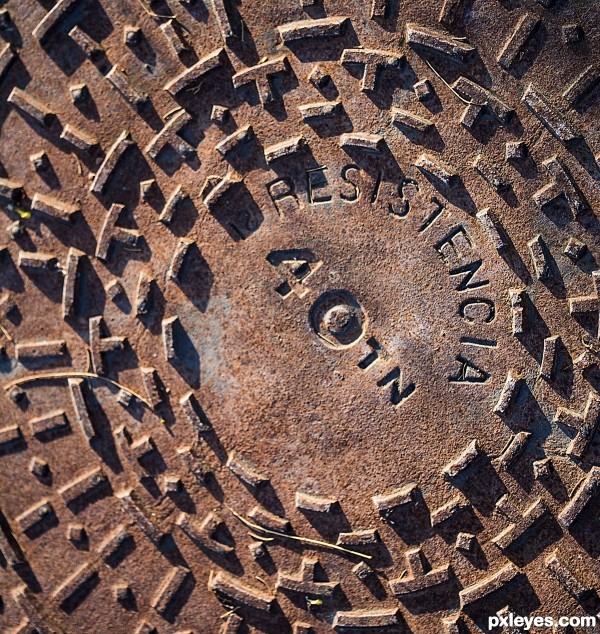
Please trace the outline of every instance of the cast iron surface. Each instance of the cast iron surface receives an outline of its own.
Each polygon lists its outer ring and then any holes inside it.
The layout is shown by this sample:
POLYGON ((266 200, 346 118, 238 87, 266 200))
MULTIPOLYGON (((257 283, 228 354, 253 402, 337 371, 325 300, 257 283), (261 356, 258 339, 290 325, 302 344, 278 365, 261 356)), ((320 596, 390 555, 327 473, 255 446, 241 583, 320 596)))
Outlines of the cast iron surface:
POLYGON ((9 0, 0 6, 0 324, 2 351, 0 362, 0 630, 4 632, 72 633, 369 632, 462 633, 486 630, 488 616, 502 610, 522 615, 598 614, 600 475, 597 428, 600 406, 598 163, 599 4, 590 0, 457 0, 410 2, 391 0, 167 0, 9 0))

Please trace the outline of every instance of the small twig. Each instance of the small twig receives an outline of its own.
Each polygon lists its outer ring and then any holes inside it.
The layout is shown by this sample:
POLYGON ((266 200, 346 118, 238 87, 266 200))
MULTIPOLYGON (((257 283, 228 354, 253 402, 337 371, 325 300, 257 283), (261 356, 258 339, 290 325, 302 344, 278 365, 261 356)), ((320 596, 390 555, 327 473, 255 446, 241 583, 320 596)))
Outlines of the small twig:
POLYGON ((146 7, 142 0, 137 0, 140 5, 146 13, 152 17, 156 18, 175 19, 176 19, 176 15, 164 15, 158 14, 152 11, 146 7))
POLYGON ((170 117, 177 112, 181 111, 184 109, 181 107, 177 107, 167 112, 163 117, 163 119, 166 120, 170 117))
POLYGON ((335 343, 323 335, 321 333, 317 332, 317 336, 322 339, 326 342, 333 347, 335 347, 335 343))
POLYGON ((202 80, 198 85, 197 87, 191 89, 190 91, 192 94, 197 95, 200 91, 204 82, 202 80))
POLYGON ((93 359, 91 350, 89 346, 86 346, 86 355, 88 362, 86 372, 90 374, 93 369, 93 359))
POLYGON ((181 22, 177 16, 173 14, 171 15, 158 14, 145 6, 143 0, 137 0, 140 5, 146 14, 154 18, 161 19, 169 19, 174 21, 177 25, 177 26, 190 35, 193 35, 192 31, 181 22))
POLYGON ((284 533, 265 528, 251 522, 229 507, 227 507, 232 514, 245 525, 256 531, 261 531, 277 537, 297 541, 304 544, 310 545, 314 545, 332 549, 350 554, 367 559, 372 559, 372 556, 361 552, 351 550, 338 545, 322 541, 284 533))
POLYGON ((7 341, 13 342, 13 339, 6 329, 0 324, 0 330, 4 336, 9 340, 7 341))
POLYGON ((9 382, 3 386, 6 391, 15 386, 39 380, 78 378, 89 378, 104 381, 120 389, 125 391, 136 398, 147 406, 151 410, 153 410, 151 403, 139 394, 131 389, 109 378, 90 372, 70 372, 58 372, 54 373, 50 372, 27 376, 9 382))
POLYGON ((578 488, 581 483, 585 480, 587 476, 583 476, 576 484, 569 493, 569 497, 571 498, 573 494, 578 488))
POLYGON ((467 99, 463 98, 441 75, 429 62, 430 61, 425 60, 426 63, 434 73, 446 86, 457 98, 467 105, 473 105, 481 107, 485 104, 479 104, 467 99))
POLYGON ((225 619, 236 612, 239 608, 238 606, 231 608, 230 610, 226 612, 221 615, 220 616, 221 619, 225 619))
POLYGON ((266 588, 270 591, 270 588, 266 581, 260 577, 256 575, 255 574, 255 579, 256 579, 262 583, 263 583, 266 588))
POLYGON ((250 531, 248 533, 252 538, 262 542, 267 542, 274 541, 275 538, 258 535, 250 531))
POLYGON ((75 159, 77 167, 77 171, 80 176, 81 174, 82 176, 83 172, 80 160, 79 159, 76 155, 73 155, 75 159))

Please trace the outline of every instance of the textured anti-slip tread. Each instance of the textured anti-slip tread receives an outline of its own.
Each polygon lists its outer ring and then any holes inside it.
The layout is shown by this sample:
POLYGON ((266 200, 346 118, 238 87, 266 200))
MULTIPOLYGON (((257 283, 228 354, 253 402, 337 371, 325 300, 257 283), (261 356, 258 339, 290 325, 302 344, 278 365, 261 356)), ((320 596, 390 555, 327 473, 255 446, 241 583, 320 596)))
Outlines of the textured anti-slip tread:
POLYGON ((582 0, 451 0, 410 3, 393 0, 8 0, 0 5, 0 455, 0 633, 317 634, 328 632, 469 633, 488 631, 489 615, 594 616, 599 614, 600 404, 599 54, 600 4, 582 0))

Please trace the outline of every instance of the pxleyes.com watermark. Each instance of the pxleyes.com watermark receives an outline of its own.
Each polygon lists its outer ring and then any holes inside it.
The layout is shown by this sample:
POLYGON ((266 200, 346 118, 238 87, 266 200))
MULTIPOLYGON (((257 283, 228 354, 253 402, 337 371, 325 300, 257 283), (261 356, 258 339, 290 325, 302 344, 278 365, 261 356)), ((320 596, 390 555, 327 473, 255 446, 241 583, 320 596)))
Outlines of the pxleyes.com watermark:
POLYGON ((508 613, 499 614, 488 617, 488 630, 491 631, 497 628, 515 627, 520 628, 524 631, 536 631, 531 628, 551 628, 556 625, 562 627, 595 628, 597 624, 600 625, 600 618, 593 616, 561 616, 557 617, 547 616, 522 616, 507 612, 508 613))

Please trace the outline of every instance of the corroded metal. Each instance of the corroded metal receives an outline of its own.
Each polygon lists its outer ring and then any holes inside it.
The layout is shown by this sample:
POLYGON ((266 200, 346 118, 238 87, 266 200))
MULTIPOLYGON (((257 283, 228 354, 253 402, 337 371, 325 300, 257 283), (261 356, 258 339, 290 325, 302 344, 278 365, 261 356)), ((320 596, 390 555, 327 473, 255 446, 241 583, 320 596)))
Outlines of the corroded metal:
POLYGON ((487 632, 487 617, 497 613, 534 616, 595 615, 600 612, 598 550, 600 371, 598 236, 598 4, 576 0, 399 3, 394 0, 269 2, 108 0, 9 1, 0 8, 1 174, 0 367, 4 416, 0 429, 0 631, 5 632, 315 633, 328 632, 487 632))

